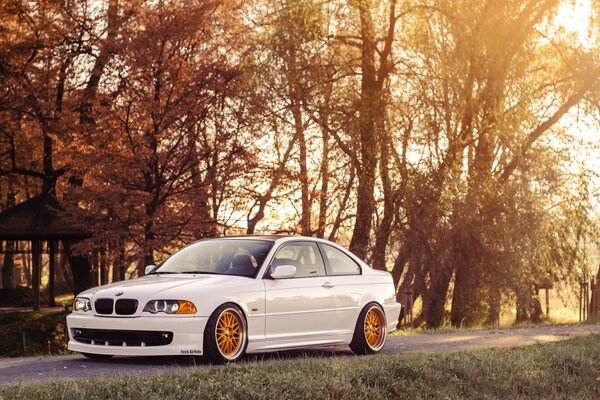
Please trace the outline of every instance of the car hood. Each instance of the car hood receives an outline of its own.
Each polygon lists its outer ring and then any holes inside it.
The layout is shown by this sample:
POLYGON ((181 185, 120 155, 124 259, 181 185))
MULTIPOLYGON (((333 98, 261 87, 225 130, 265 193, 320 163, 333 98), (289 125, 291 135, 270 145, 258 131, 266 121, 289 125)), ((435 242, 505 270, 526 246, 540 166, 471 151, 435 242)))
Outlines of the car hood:
POLYGON ((162 295, 172 296, 181 293, 185 293, 189 289, 193 288, 193 291, 197 293, 206 290, 219 290, 219 288, 228 287, 239 285, 250 280, 249 278, 227 275, 206 275, 202 274, 194 275, 166 275, 154 274, 134 279, 117 282, 89 289, 79 294, 79 296, 98 297, 113 297, 117 296, 125 298, 144 298, 148 296, 156 298, 162 295))

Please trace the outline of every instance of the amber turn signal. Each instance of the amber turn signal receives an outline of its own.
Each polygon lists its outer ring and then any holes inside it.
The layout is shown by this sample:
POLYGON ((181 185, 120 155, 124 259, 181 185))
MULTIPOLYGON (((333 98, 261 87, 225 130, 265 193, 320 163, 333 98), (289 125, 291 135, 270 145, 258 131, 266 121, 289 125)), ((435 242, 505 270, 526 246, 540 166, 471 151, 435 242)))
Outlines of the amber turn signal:
POLYGON ((179 314, 194 314, 198 311, 197 310, 195 306, 192 302, 188 301, 181 301, 181 300, 177 303, 179 303, 179 308, 176 313, 179 314))

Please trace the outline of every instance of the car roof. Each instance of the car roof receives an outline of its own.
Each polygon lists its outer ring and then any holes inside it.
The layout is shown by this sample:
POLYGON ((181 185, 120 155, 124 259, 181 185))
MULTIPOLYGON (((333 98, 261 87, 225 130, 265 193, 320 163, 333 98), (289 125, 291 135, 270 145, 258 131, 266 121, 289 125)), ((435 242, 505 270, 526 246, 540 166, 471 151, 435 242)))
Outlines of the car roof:
POLYGON ((301 236, 287 235, 260 235, 251 234, 247 235, 230 235, 211 238, 207 238, 204 240, 209 240, 232 239, 248 239, 259 240, 276 241, 280 239, 292 237, 299 237, 301 236))

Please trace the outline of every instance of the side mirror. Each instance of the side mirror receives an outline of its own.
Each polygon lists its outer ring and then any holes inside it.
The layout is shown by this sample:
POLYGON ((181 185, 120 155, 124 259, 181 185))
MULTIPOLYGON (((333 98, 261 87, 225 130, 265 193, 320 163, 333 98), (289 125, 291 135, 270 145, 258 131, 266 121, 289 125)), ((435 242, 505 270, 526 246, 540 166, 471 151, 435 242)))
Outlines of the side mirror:
POLYGON ((295 276, 296 272, 296 267, 292 265, 280 265, 275 267, 273 272, 271 274, 271 278, 276 279, 281 279, 292 278, 295 276))
POLYGON ((147 275, 155 269, 158 267, 155 265, 149 265, 147 266, 146 266, 144 271, 144 275, 147 275))

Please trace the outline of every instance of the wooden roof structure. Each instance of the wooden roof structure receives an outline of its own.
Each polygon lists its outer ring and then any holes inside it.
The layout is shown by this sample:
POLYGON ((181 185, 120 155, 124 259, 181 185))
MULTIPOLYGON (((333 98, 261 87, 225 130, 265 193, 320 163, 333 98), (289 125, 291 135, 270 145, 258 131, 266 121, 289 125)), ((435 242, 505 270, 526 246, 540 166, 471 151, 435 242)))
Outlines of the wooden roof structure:
POLYGON ((55 261, 56 243, 60 241, 64 243, 76 241, 90 237, 91 233, 86 228, 85 221, 77 221, 64 213, 64 209, 55 197, 47 193, 42 193, 0 213, 0 252, 13 253, 15 251, 3 251, 3 242, 16 242, 18 251, 18 241, 31 241, 33 307, 34 311, 40 311, 40 293, 41 271, 42 243, 48 241, 49 253, 49 273, 48 292, 50 306, 55 306, 55 291, 54 287, 55 271, 55 261))
POLYGON ((0 213, 0 241, 6 240, 13 241, 21 240, 23 241, 36 240, 47 241, 83 239, 92 236, 85 228, 85 223, 75 221, 62 213, 64 209, 60 204, 56 198, 48 194, 40 194, 0 213))

